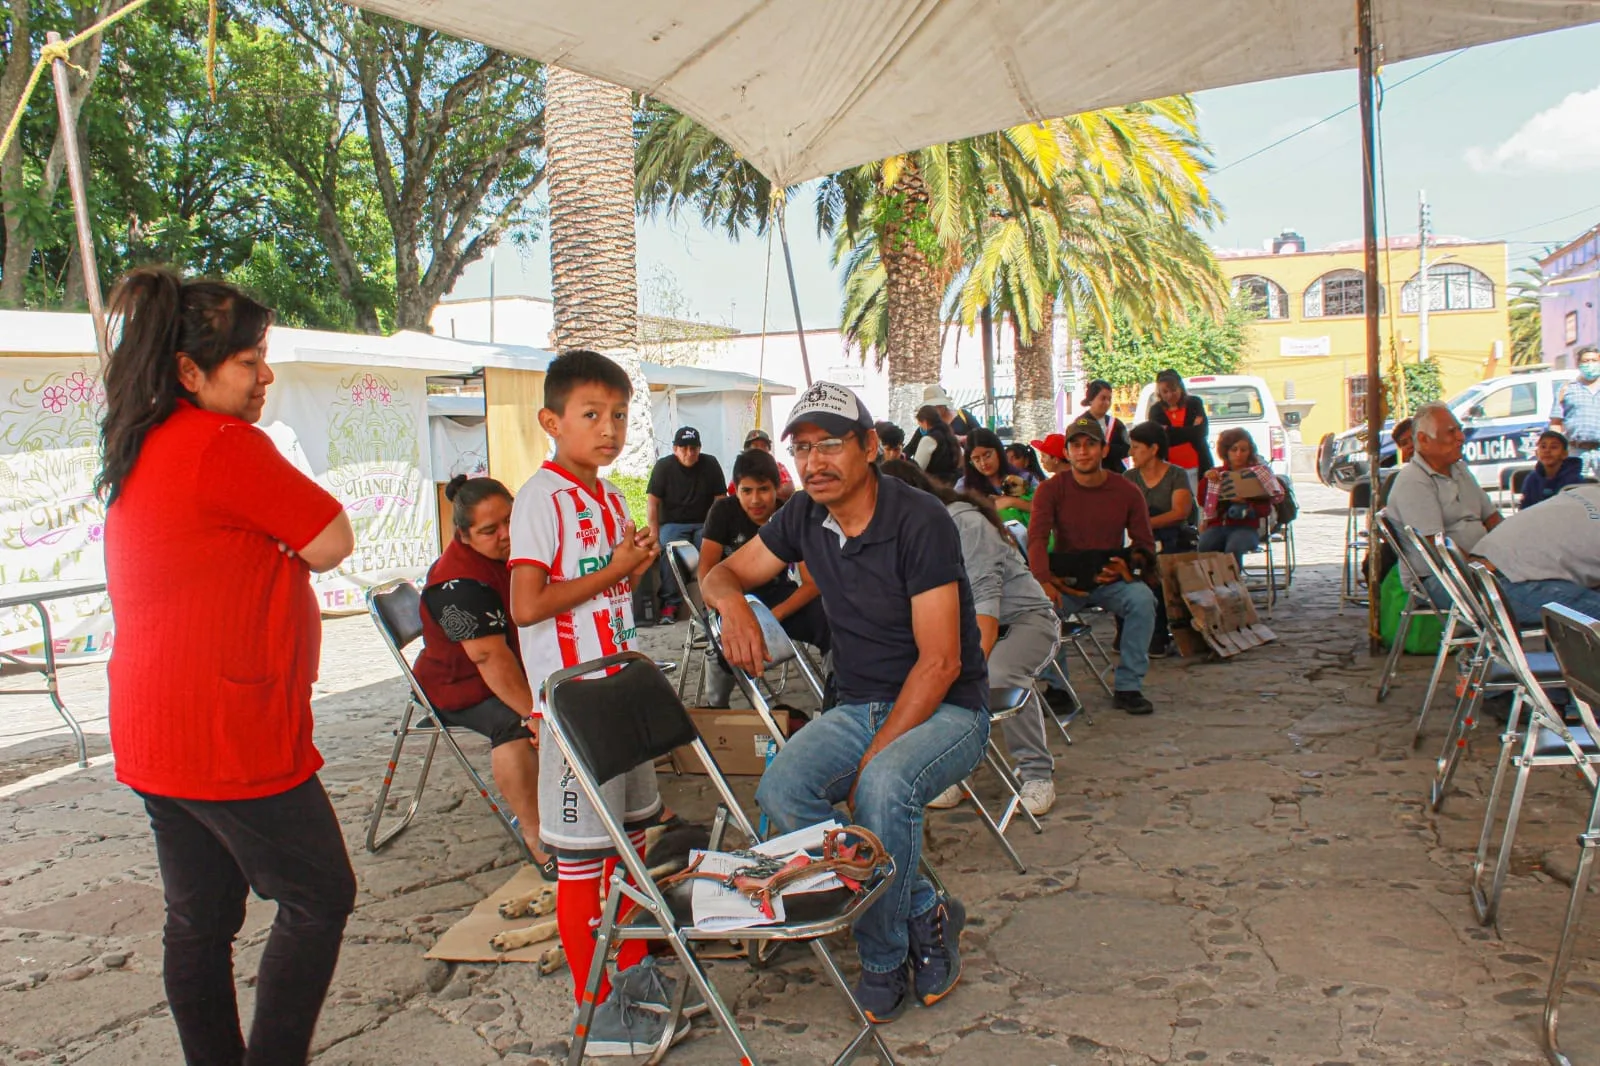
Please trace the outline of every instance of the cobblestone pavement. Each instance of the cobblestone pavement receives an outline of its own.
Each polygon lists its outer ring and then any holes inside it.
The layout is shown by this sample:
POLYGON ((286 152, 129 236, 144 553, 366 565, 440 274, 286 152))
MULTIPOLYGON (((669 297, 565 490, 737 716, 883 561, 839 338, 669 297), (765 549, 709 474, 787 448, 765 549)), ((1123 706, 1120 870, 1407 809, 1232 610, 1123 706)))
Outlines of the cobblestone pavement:
MULTIPOLYGON (((1478 928, 1467 897, 1468 870, 1492 763, 1492 740, 1481 736, 1442 815, 1431 816, 1423 803, 1442 722, 1414 753, 1410 730, 1428 664, 1409 660, 1399 690, 1382 706, 1372 700, 1378 662, 1367 656, 1363 610, 1336 611, 1343 501, 1317 486, 1302 489, 1298 574, 1270 623, 1280 640, 1231 662, 1157 661, 1147 686, 1159 712, 1143 720, 1115 713, 1099 691, 1080 686, 1095 716, 1058 755, 1059 802, 1039 835, 1013 830, 1030 871, 1015 875, 966 811, 932 815, 933 859, 969 908, 963 985, 936 1009, 913 1009, 887 1032, 904 1062, 989 1063, 1509 1064, 1538 1062, 1537 1015, 1567 891, 1551 872, 1567 867, 1587 803, 1570 775, 1535 774, 1499 930, 1478 928)), ((418 823, 380 855, 359 846, 403 690, 365 618, 330 621, 316 708, 327 783, 350 839, 362 890, 317 1039, 318 1064, 557 1062, 572 1004, 566 972, 542 979, 530 965, 446 965, 421 958, 436 935, 511 873, 512 850, 456 772, 442 762, 418 823)), ((102 765, 0 799, 0 1061, 133 1065, 180 1061, 160 982, 161 896, 147 824, 134 797, 102 765)), ((723 962, 712 970, 766 1061, 805 1063, 829 1060, 846 1035, 839 1002, 798 954, 761 973, 723 962)), ((1567 1010, 1568 1042, 1580 1061, 1600 1061, 1600 949, 1585 933, 1567 1010)), ((237 954, 243 1009, 274 906, 253 900, 237 954)), ((66 677, 68 695, 90 720, 103 712, 103 670, 79 666, 66 677)), ((729 1044, 703 1021, 670 1062, 730 1062, 729 1044)), ((669 803, 704 816, 709 801, 695 778, 661 778, 669 803)), ((681 629, 647 631, 647 649, 668 654, 681 629)), ((0 750, 0 770, 30 749, 0 750)))

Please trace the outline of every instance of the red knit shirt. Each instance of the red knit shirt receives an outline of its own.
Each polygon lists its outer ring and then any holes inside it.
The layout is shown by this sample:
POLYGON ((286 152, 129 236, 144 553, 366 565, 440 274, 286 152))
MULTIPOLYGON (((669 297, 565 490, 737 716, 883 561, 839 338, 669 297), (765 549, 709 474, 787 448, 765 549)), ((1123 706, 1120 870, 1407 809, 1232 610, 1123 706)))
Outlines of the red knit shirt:
POLYGON ((339 514, 340 502, 285 460, 265 434, 240 420, 180 403, 172 415, 148 434, 130 475, 107 513, 105 543, 107 581, 118 635, 109 664, 110 728, 118 780, 140 791, 186 799, 229 800, 275 795, 302 783, 323 764, 312 740, 311 691, 320 655, 320 617, 305 563, 280 551, 278 541, 299 551, 339 514))

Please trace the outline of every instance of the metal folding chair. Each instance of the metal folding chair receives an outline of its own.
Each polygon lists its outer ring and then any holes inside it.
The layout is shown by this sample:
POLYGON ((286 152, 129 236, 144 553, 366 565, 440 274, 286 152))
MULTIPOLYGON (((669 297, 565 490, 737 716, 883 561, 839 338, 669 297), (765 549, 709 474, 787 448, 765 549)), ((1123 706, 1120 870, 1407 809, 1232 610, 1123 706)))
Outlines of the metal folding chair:
MULTIPOLYGON (((1473 662, 1483 654, 1485 622, 1483 612, 1464 573, 1465 560, 1456 561, 1452 555, 1454 549, 1442 534, 1430 538, 1412 528, 1384 520, 1385 535, 1390 537, 1409 587, 1415 578, 1415 586, 1434 608, 1438 608, 1426 583, 1431 577, 1444 591, 1450 605, 1444 616, 1440 643, 1414 728, 1413 748, 1419 743, 1450 656, 1460 648, 1473 662)), ((1406 620, 1405 629, 1396 633, 1396 647, 1403 647, 1401 633, 1410 630, 1406 620)), ((1458 711, 1461 693, 1458 688, 1458 711)))
MULTIPOLYGON (((1441 534, 1429 539, 1407 530, 1427 564, 1455 605, 1460 636, 1451 637, 1462 650, 1459 657, 1456 705, 1438 758, 1429 803, 1436 813, 1441 807, 1477 724, 1485 697, 1516 692, 1520 685, 1517 675, 1489 634, 1491 613, 1468 574, 1468 561, 1448 538, 1441 534)), ((1559 681, 1559 670, 1553 656, 1546 652, 1523 653, 1535 677, 1546 687, 1559 681)), ((1542 635, 1542 631, 1535 630, 1518 636, 1542 635)))
POLYGON ((1519 633, 1492 574, 1480 563, 1471 563, 1466 575, 1487 617, 1485 633, 1500 659, 1509 666, 1517 685, 1485 811, 1484 822, 1472 870, 1472 901, 1480 924, 1494 923, 1509 870, 1512 850, 1530 770, 1542 766, 1575 767, 1594 790, 1600 783, 1594 764, 1600 761, 1599 731, 1593 733, 1581 726, 1569 727, 1548 699, 1547 684, 1537 677, 1521 645, 1519 633), (1508 769, 1514 765, 1516 774, 1490 884, 1485 888, 1482 878, 1489 865, 1489 850, 1500 794, 1508 769), (1518 733, 1523 710, 1528 714, 1526 732, 1518 733))
MULTIPOLYGON (((1395 636, 1385 661, 1376 696, 1379 703, 1387 698, 1395 678, 1412 619, 1417 616, 1434 616, 1449 624, 1445 627, 1453 630, 1452 604, 1435 602, 1424 582, 1424 575, 1417 569, 1423 566, 1418 549, 1407 550, 1408 536, 1403 526, 1384 511, 1379 511, 1378 532, 1397 555, 1408 600, 1402 611, 1395 636)), ((1431 702, 1451 646, 1448 641, 1443 641, 1435 661, 1433 671, 1419 717, 1418 732, 1420 737, 1421 719, 1431 702)))
MULTIPOLYGON (((1545 630, 1559 662, 1568 694, 1591 736, 1598 736, 1593 712, 1600 703, 1600 621, 1556 604, 1543 607, 1545 630)), ((1593 870, 1594 849, 1600 845, 1600 788, 1591 801, 1586 829, 1577 837, 1578 857, 1558 950, 1553 962, 1543 1017, 1542 1039, 1548 1060, 1557 1066, 1571 1066, 1571 1060, 1560 1050, 1557 1029, 1560 1003, 1571 964, 1585 900, 1593 870)))
POLYGON ((690 664, 695 653, 700 653, 700 668, 697 673, 696 704, 700 701, 705 688, 710 646, 706 611, 698 580, 699 550, 689 541, 673 541, 666 546, 670 570, 690 613, 682 648, 677 687, 678 697, 683 700, 691 671, 690 664))
MULTIPOLYGON (((712 849, 719 848, 721 833, 729 818, 750 843, 759 839, 671 684, 646 656, 626 651, 558 672, 547 678, 538 696, 545 732, 561 750, 577 786, 601 818, 622 864, 611 879, 597 935, 594 961, 585 981, 567 1060, 569 1066, 581 1064, 609 951, 616 942, 635 939, 666 940, 685 970, 652 1063, 664 1055, 677 1030, 690 980, 700 991, 711 1015, 736 1048, 738 1062, 754 1065, 758 1060, 694 951, 696 942, 727 940, 727 931, 702 931, 693 926, 691 881, 665 891, 653 881, 623 826, 601 800, 600 787, 605 782, 685 745, 693 748, 722 804, 713 829, 712 849)), ((894 876, 893 865, 854 892, 848 889, 786 897, 786 921, 739 930, 739 938, 751 942, 784 941, 809 943, 825 975, 845 997, 856 1026, 855 1034, 834 1063, 847 1063, 869 1047, 887 1064, 895 1061, 890 1048, 863 1012, 822 938, 849 928, 883 893, 894 876)))
POLYGON ((450 727, 444 726, 416 679, 404 650, 422 636, 421 597, 416 585, 406 580, 395 580, 369 588, 365 594, 370 617, 406 679, 410 690, 366 831, 366 846, 369 852, 376 852, 409 826, 417 814, 438 744, 441 738, 526 862, 533 863, 534 858, 523 836, 455 740, 450 727), (413 736, 428 736, 428 742, 410 802, 398 824, 380 835, 380 829, 393 779, 406 741, 413 736))
MULTIPOLYGON (((1085 615, 1104 613, 1098 608, 1074 609, 1064 606, 1057 609, 1061 634, 1078 654, 1107 696, 1115 695, 1110 680, 1115 670, 1115 663, 1085 615), (1091 647, 1098 659, 1091 656, 1091 647)), ((1028 553, 1028 529, 1019 522, 1012 520, 1004 524, 1026 560, 1028 553)), ((1063 672, 1057 669, 1054 674, 1065 684, 1063 672)), ((1076 714, 1068 718, 1067 725, 1076 718, 1076 714)), ((1080 714, 1084 705, 1078 700, 1080 714)), ((1068 683, 1067 690, 1073 691, 1068 683)))
POLYGON ((1339 611, 1348 603, 1367 606, 1368 596, 1360 591, 1361 579, 1361 562, 1371 548, 1366 527, 1367 517, 1372 505, 1372 485, 1370 481, 1361 481, 1350 490, 1345 526, 1343 564, 1339 611))

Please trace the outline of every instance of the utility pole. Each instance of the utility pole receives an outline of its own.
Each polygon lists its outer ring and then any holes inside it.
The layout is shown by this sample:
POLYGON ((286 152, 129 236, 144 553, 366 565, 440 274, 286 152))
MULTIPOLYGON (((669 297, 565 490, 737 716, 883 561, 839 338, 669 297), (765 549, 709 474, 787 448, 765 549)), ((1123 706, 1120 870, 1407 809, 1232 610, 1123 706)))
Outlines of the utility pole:
POLYGON ((490 343, 495 343, 496 339, 495 303, 496 299, 495 270, 496 247, 492 245, 489 251, 488 332, 488 339, 490 343))
POLYGON ((1419 363, 1428 363, 1430 355, 1429 313, 1431 302, 1431 290, 1428 259, 1428 243, 1431 227, 1431 214, 1424 190, 1419 190, 1419 212, 1418 325, 1419 363))
MULTIPOLYGON (((1381 346, 1378 295, 1377 198, 1375 138, 1377 117, 1374 89, 1377 45, 1374 39, 1372 0, 1357 0, 1359 87, 1359 105, 1361 125, 1363 200, 1363 233, 1365 278, 1364 295, 1367 381, 1366 398, 1368 476, 1375 495, 1378 483, 1382 427, 1384 422, 1384 400, 1380 361, 1381 346)), ((1369 653, 1381 654, 1379 624, 1379 552, 1369 552, 1368 576, 1369 624, 1369 653)), ((1367 510, 1369 542, 1377 545, 1376 508, 1367 510)))

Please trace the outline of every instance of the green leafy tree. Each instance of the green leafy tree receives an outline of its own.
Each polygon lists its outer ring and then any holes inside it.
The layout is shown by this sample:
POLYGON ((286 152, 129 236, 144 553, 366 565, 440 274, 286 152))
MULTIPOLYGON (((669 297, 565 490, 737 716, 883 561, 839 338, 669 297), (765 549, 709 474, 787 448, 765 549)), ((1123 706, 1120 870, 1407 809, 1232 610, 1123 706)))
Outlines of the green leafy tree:
POLYGON ((1089 325, 1081 335, 1083 362, 1088 375, 1106 380, 1119 390, 1134 390, 1152 382, 1161 370, 1172 367, 1185 377, 1238 373, 1248 354, 1250 341, 1248 327, 1252 316, 1236 302, 1214 317, 1192 308, 1186 316, 1168 321, 1158 328, 1140 330, 1134 327, 1125 313, 1119 310, 1113 314, 1113 328, 1108 332, 1097 323, 1089 325))

